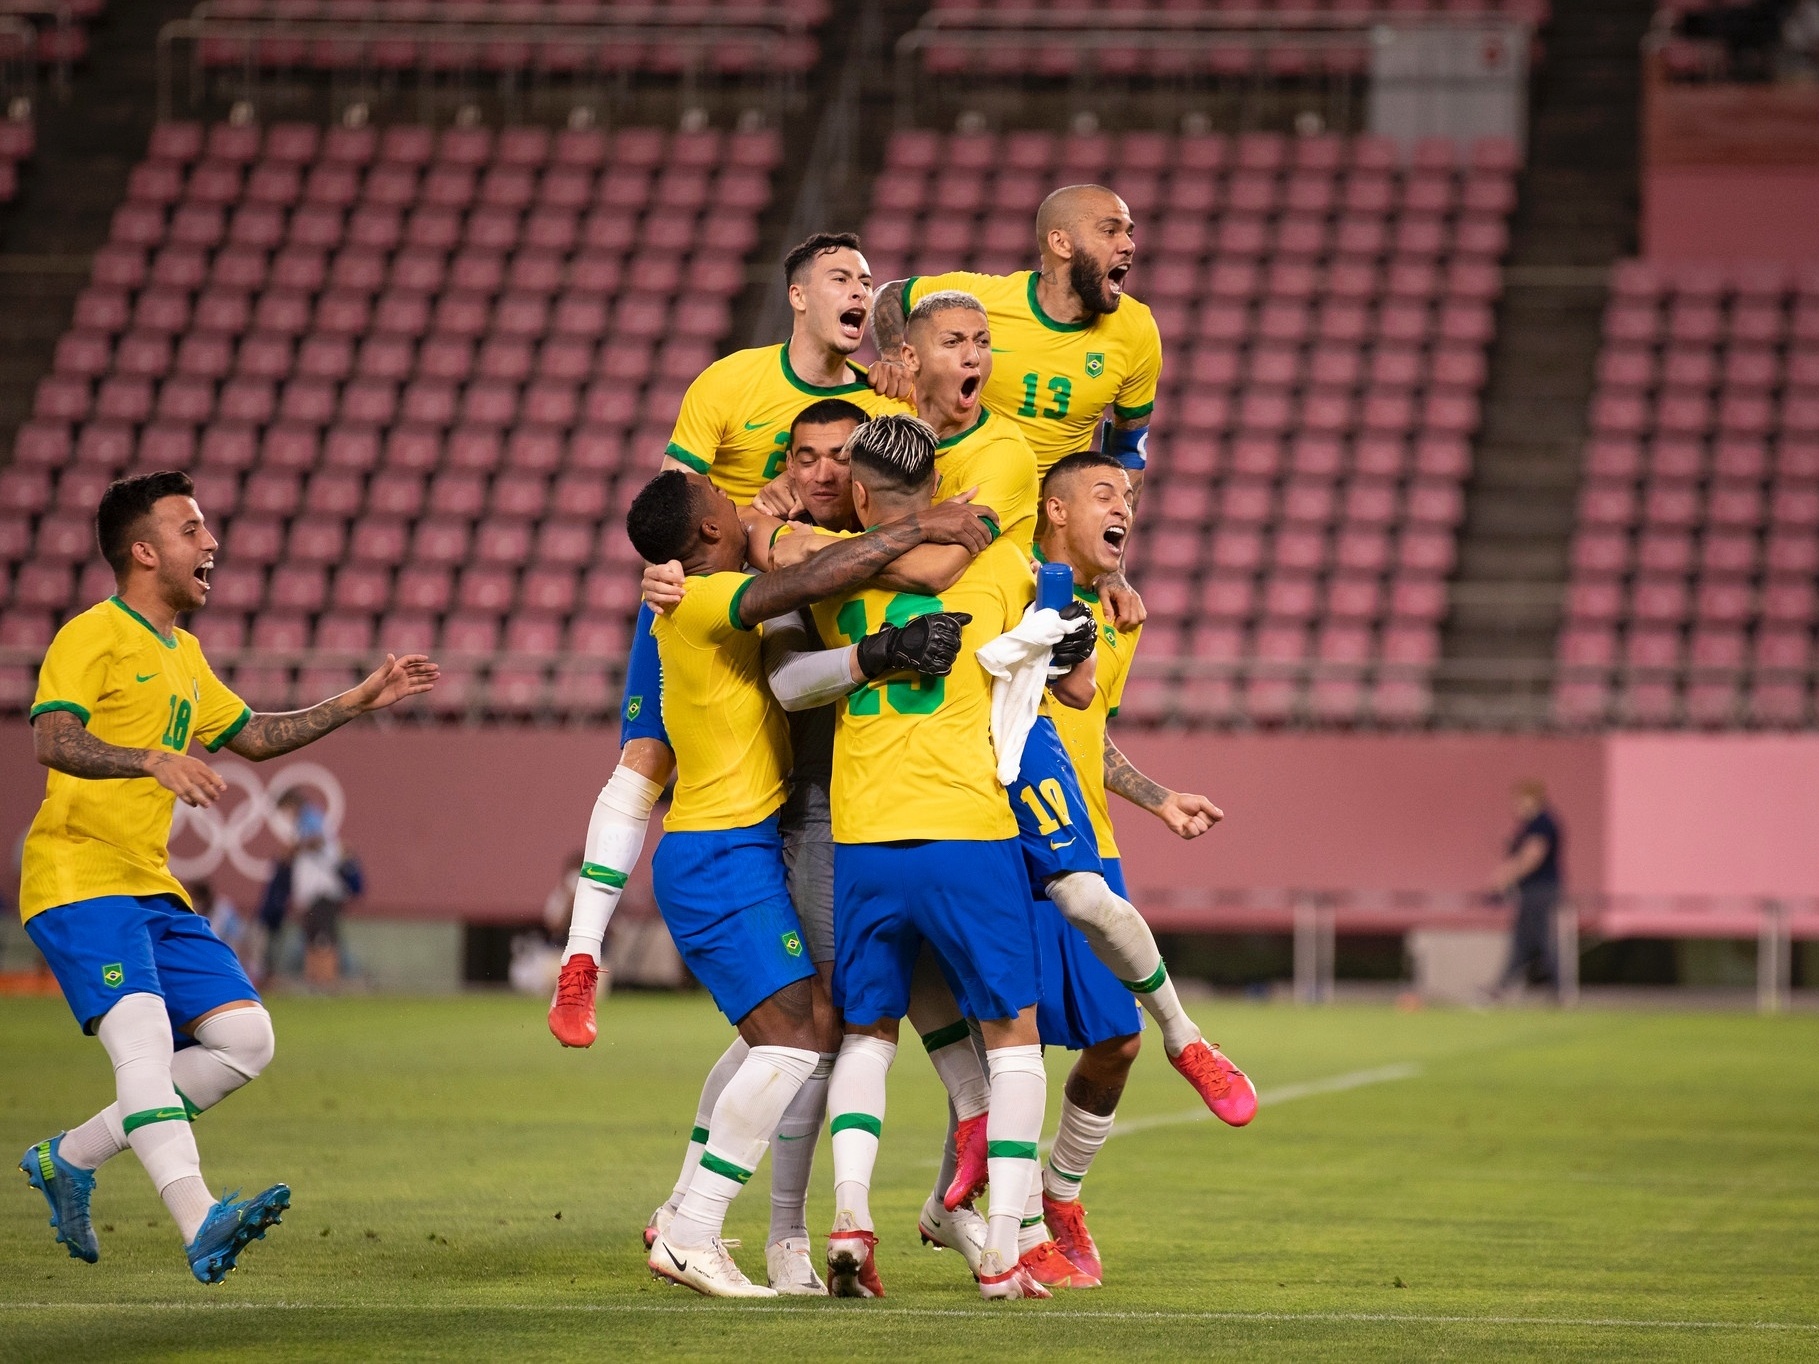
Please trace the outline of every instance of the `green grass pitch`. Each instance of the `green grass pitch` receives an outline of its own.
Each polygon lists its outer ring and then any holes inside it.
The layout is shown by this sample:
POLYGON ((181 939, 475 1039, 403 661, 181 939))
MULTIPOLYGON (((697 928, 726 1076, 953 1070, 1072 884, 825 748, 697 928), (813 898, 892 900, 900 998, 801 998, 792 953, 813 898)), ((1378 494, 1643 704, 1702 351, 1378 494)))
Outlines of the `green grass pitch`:
MULTIPOLYGON (((1107 1287, 1042 1303, 982 1304, 958 1257, 920 1247, 914 1217, 931 1177, 944 1112, 932 1071, 911 1041, 894 1070, 876 1198, 885 1302, 711 1303, 649 1279, 638 1231, 673 1179, 702 1075, 729 1035, 703 996, 612 998, 591 1052, 564 1052, 546 1035, 540 1002, 513 998, 278 1000, 278 1057, 261 1081, 197 1123, 205 1173, 216 1187, 291 1183, 295 1207, 222 1288, 192 1281, 162 1208, 130 1155, 103 1169, 94 1209, 104 1255, 90 1268, 53 1245, 42 1200, 15 1174, 0 1197, 0 1357, 8 1360, 426 1358, 1048 1359, 1819 1359, 1819 1019, 1614 1012, 1485 1014, 1202 1004, 1202 1022, 1259 1081, 1266 1105, 1247 1131, 1187 1118, 1198 1101, 1162 1060, 1154 1033, 1119 1116, 1133 1125, 1108 1145, 1084 1192, 1108 1267, 1107 1287)), ((84 1118, 111 1095, 105 1056, 54 1001, 0 1001, 0 1144, 9 1166, 30 1142, 84 1118)), ((768 1190, 763 1172, 734 1208, 741 1263, 760 1277, 768 1190)), ((810 1231, 832 1214, 824 1140, 810 1231)), ((1051 1122, 1068 1058, 1051 1053, 1051 1122)))

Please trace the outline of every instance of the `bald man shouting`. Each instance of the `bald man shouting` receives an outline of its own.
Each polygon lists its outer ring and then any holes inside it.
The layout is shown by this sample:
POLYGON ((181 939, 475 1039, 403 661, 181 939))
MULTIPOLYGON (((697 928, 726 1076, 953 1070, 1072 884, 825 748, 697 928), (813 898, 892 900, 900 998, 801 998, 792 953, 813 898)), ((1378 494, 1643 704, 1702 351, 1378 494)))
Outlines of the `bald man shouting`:
POLYGON ((1147 435, 1162 364, 1160 336, 1150 309, 1123 291, 1134 257, 1133 224, 1126 204, 1108 188, 1078 184, 1054 191, 1040 206, 1035 224, 1042 269, 1000 276, 955 272, 888 283, 878 288, 872 323, 881 360, 869 368, 868 381, 879 393, 910 400, 913 386, 899 359, 905 318, 918 300, 937 291, 960 290, 978 297, 987 308, 994 359, 984 395, 986 409, 1017 422, 1035 454, 1040 475, 1065 456, 1092 449, 1099 420, 1109 406, 1113 419, 1105 450, 1129 470, 1133 496, 1141 486, 1147 435))

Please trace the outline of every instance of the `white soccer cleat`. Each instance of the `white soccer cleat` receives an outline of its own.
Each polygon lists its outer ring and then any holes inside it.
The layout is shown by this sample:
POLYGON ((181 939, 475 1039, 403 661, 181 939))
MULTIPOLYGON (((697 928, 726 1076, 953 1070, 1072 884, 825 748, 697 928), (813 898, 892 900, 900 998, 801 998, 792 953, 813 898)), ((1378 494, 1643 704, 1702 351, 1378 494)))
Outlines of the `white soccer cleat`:
POLYGON ((778 1295, 776 1289, 753 1284, 738 1267, 718 1237, 700 1247, 676 1247, 659 1234, 652 1246, 647 1263, 655 1276, 694 1290, 704 1296, 735 1298, 770 1298, 778 1295))
POLYGON ((1053 1296, 1046 1287, 1039 1283, 1020 1260, 1006 1266, 1000 1253, 994 1250, 982 1255, 978 1280, 983 1299, 1000 1300, 1024 1298, 1047 1299, 1053 1296))
POLYGON ((646 1249, 651 1249, 659 1237, 666 1233, 676 1214, 676 1209, 671 1203, 667 1202, 658 1207, 652 1214, 643 1231, 643 1242, 646 1249))
POLYGON ((987 1220, 971 1207, 963 1206, 951 1212, 946 1210, 940 1198, 930 1194, 919 1217, 919 1233, 924 1244, 940 1249, 954 1249, 962 1255, 970 1272, 977 1278, 987 1234, 987 1220))
POLYGON ((781 1295, 808 1296, 827 1296, 827 1286, 816 1273, 810 1253, 810 1244, 807 1238, 790 1237, 766 1246, 767 1283, 781 1295))

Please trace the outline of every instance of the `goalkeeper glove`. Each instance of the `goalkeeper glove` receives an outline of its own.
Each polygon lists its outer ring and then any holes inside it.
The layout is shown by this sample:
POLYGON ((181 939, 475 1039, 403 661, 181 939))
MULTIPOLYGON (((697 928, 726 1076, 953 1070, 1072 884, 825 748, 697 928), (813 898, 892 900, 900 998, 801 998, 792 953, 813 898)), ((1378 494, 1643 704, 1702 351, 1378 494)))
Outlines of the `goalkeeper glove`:
POLYGON ((1079 665, 1092 655, 1096 642, 1096 631, 1093 627, 1091 609, 1084 603, 1074 599, 1057 612, 1063 621, 1069 623, 1069 633, 1052 647, 1049 672, 1051 677, 1060 675, 1079 665), (1082 628, 1074 622, 1087 621, 1087 628, 1082 628))
POLYGON ((885 624, 857 644, 858 661, 866 678, 871 679, 884 673, 906 670, 932 676, 946 676, 951 670, 961 644, 961 627, 973 619, 969 613, 935 612, 918 617, 902 626, 885 624))

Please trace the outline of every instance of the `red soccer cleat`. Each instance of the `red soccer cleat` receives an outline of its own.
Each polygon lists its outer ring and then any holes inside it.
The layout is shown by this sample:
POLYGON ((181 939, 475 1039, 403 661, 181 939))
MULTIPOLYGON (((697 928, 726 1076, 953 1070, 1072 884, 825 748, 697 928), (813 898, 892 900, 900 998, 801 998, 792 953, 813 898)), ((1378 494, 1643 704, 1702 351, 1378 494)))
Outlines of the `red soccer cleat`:
POLYGON ((583 953, 578 953, 563 964, 548 1017, 549 1030, 564 1047, 587 1048, 596 1040, 595 1001, 600 970, 593 958, 583 953))
POLYGON ((1176 1056, 1170 1057, 1171 1064, 1194 1086, 1215 1116, 1230 1125, 1240 1127, 1249 1123, 1255 1115, 1258 1105, 1257 1093, 1249 1078, 1223 1055, 1215 1045, 1197 1039, 1176 1056))
POLYGON ((836 1297, 861 1298, 883 1298, 885 1294, 875 1263, 876 1236, 871 1232, 849 1227, 843 1230, 837 1226, 828 1237, 826 1256, 828 1295, 836 1297))
POLYGON ((965 1204, 969 1204, 987 1187, 988 1179, 987 1115, 981 1115, 959 1121, 955 1136, 956 1174, 943 1196, 944 1207, 951 1212, 965 1204))
POLYGON ((1085 1210, 1078 1201, 1058 1202, 1049 1198, 1045 1193, 1042 1199, 1044 1221, 1059 1252, 1091 1283, 1075 1283, 1074 1287, 1097 1287, 1103 1282, 1103 1266, 1095 1244, 1087 1227, 1085 1210))
POLYGON ((1043 1242, 1027 1251, 1020 1257, 1019 1264, 1038 1283, 1048 1288, 1099 1288, 1098 1280, 1083 1272, 1059 1247, 1054 1240, 1043 1242))

